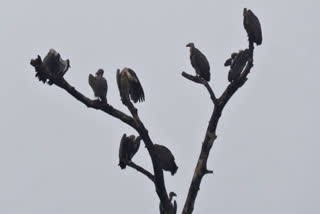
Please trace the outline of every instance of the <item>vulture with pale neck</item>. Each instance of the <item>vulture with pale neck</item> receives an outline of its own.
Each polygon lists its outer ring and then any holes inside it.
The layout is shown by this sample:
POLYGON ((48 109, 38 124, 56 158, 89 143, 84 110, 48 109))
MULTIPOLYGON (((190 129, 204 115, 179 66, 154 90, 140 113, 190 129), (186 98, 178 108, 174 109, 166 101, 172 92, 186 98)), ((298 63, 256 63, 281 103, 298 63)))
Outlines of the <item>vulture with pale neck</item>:
POLYGON ((132 69, 128 68, 123 68, 121 72, 120 73, 120 69, 117 70, 117 82, 122 102, 126 105, 130 102, 130 98, 134 103, 140 102, 144 102, 145 98, 144 92, 141 84, 136 74, 132 69))
MULTIPOLYGON (((165 209, 162 204, 160 200, 159 208, 160 212, 160 214, 165 214, 165 209)), ((170 192, 169 194, 169 198, 170 204, 171 202, 173 198, 173 197, 177 196, 174 192, 170 192)), ((176 213, 177 209, 177 204, 176 200, 174 200, 173 205, 174 213, 176 213)))
POLYGON ((103 77, 104 71, 103 69, 99 69, 94 77, 92 74, 89 74, 88 80, 90 85, 94 92, 94 96, 98 98, 103 102, 107 102, 107 98, 106 98, 108 87, 106 79, 103 77))
POLYGON ((141 138, 140 136, 136 137, 133 135, 131 135, 127 137, 126 134, 123 134, 123 135, 120 142, 119 153, 119 165, 121 169, 125 169, 127 164, 128 163, 129 163, 138 150, 140 145, 141 138))
POLYGON ((195 47, 194 43, 190 43, 185 46, 190 48, 190 56, 191 64, 195 70, 197 75, 198 75, 207 81, 210 81, 210 66, 208 61, 204 54, 199 50, 195 47))

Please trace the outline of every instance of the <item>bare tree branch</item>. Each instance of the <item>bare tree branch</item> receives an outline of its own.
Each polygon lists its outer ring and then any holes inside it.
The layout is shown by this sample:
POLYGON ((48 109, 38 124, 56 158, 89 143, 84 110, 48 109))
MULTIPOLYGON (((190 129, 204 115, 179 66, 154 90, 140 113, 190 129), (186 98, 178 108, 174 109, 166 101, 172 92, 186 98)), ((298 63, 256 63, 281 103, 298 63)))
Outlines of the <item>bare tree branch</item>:
MULTIPOLYGON (((201 150, 192 180, 184 206, 182 214, 191 214, 194 208, 194 204, 199 190, 200 188, 200 184, 204 175, 213 172, 207 169, 207 162, 209 155, 210 151, 215 140, 217 138, 216 133, 216 129, 224 107, 236 91, 246 82, 248 74, 253 66, 253 60, 254 59, 250 58, 246 66, 242 72, 240 76, 230 83, 223 93, 219 99, 215 100, 214 104, 214 109, 209 122, 204 140, 202 144, 201 150)), ((196 77, 189 75, 184 72, 183 71, 182 76, 192 81, 198 83, 202 83, 196 77)), ((213 99, 213 91, 208 89, 208 87, 204 84, 211 96, 212 101, 213 99)), ((253 47, 250 51, 252 57, 253 53, 253 47)))
POLYGON ((154 176, 147 170, 146 170, 142 167, 138 165, 131 161, 127 163, 127 167, 128 166, 134 169, 135 169, 140 172, 146 176, 153 182, 154 182, 154 176))
POLYGON ((183 71, 182 74, 182 76, 196 83, 203 84, 207 89, 210 95, 210 97, 213 103, 216 104, 217 102, 216 96, 215 95, 212 89, 208 83, 208 82, 203 79, 202 78, 198 76, 194 76, 187 73, 183 71))
MULTIPOLYGON (((65 90, 76 99, 84 104, 88 107, 100 110, 114 117, 119 119, 133 128, 138 132, 140 136, 143 140, 151 158, 153 166, 154 172, 153 180, 156 188, 156 192, 161 202, 164 206, 165 210, 168 210, 169 213, 173 213, 174 208, 173 207, 169 200, 165 185, 164 179, 163 172, 153 155, 153 143, 149 135, 148 131, 143 124, 137 114, 137 110, 132 103, 127 106, 133 117, 133 118, 122 112, 116 109, 109 104, 102 102, 98 100, 92 100, 88 98, 78 91, 72 86, 62 77, 50 72, 42 65, 42 61, 39 55, 36 59, 32 59, 30 63, 36 70, 36 75, 39 79, 41 81, 45 83, 48 79, 52 83, 65 90), (41 76, 41 78, 38 77, 41 76)), ((136 165, 136 166, 136 170, 143 170, 136 165)), ((151 172, 148 177, 150 178, 151 172)))

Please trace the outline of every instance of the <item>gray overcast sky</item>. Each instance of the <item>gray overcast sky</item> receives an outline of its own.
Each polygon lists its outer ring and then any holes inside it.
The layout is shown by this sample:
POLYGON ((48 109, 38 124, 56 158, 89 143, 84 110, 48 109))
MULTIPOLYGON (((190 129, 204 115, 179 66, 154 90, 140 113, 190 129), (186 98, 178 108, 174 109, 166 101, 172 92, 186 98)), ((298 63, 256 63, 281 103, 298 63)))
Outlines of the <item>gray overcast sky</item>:
MULTIPOLYGON (((249 80, 230 101, 224 111, 217 131, 218 137, 207 165, 214 170, 214 176, 205 176, 197 199, 194 213, 264 213, 320 213, 319 132, 319 60, 319 1, 257 1, 253 0, 225 1, 89 1, 10 1, 2 0, 0 8, 0 63, 2 77, 0 95, 2 102, 0 114, 0 214, 34 214, 141 213, 158 213, 158 200, 151 182, 132 169, 122 170, 118 167, 118 144, 123 133, 134 134, 132 129, 119 121, 101 112, 87 108, 61 89, 44 85, 34 78, 34 72, 28 61, 38 55, 44 56, 52 47, 71 61, 71 68, 64 77, 86 96, 93 97, 93 93, 87 82, 88 74, 93 73, 99 68, 104 68, 109 86, 108 99, 111 104, 127 112, 121 104, 115 80, 116 69, 127 66, 135 70, 144 86, 147 101, 137 105, 142 119, 147 127, 154 142, 168 147, 175 155, 179 169, 175 176, 165 173, 168 191, 176 191, 179 213, 183 205, 212 108, 207 90, 181 77, 181 70, 194 73, 189 60, 189 50, 184 46, 192 40, 208 58, 212 69, 212 80, 210 84, 219 96, 227 85, 227 69, 222 66, 231 53, 247 46, 247 37, 242 25, 242 11, 245 6, 252 9, 261 20, 264 42, 255 52, 255 65, 249 76, 249 80)), ((143 145, 133 160, 151 170, 150 160, 143 145)))

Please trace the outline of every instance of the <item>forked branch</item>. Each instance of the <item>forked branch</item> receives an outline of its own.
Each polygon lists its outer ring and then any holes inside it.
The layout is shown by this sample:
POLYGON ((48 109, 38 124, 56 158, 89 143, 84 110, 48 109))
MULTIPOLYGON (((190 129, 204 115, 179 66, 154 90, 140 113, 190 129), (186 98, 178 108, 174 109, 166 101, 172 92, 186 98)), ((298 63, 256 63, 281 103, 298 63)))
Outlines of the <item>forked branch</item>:
POLYGON ((216 104, 217 104, 217 100, 218 101, 211 87, 208 83, 208 82, 203 79, 202 78, 198 76, 194 76, 187 73, 183 71, 182 74, 182 76, 190 80, 191 81, 192 81, 199 84, 203 84, 206 88, 208 91, 210 95, 210 97, 213 103, 216 104))
POLYGON ((254 59, 250 58, 240 76, 230 83, 223 93, 219 99, 215 99, 214 93, 211 88, 206 81, 201 81, 201 77, 193 76, 182 71, 182 76, 186 78, 191 81, 202 84, 206 87, 209 93, 214 104, 214 109, 209 122, 204 140, 202 144, 201 151, 197 163, 193 176, 189 189, 182 213, 183 214, 189 214, 193 213, 195 201, 199 190, 202 179, 205 175, 213 171, 207 170, 207 162, 209 155, 210 151, 215 140, 217 138, 216 133, 216 129, 223 110, 225 106, 234 93, 246 82, 248 74, 253 66, 253 60, 254 59))

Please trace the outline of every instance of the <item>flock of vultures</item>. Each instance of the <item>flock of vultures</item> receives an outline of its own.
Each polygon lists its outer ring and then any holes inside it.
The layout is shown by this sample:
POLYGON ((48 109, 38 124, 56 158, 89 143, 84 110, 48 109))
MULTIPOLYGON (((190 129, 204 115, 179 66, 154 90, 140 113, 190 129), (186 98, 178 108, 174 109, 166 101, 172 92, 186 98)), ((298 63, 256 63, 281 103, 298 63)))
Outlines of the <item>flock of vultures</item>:
MULTIPOLYGON (((121 71, 117 69, 117 82, 122 102, 127 105, 132 101, 135 103, 144 101, 145 97, 143 88, 136 73, 131 68, 123 68, 121 71)), ((131 161, 131 160, 138 150, 140 145, 140 136, 131 135, 127 137, 124 133, 120 141, 119 158, 119 166, 123 169, 125 168, 127 163, 131 161)), ((195 70, 197 76, 201 77, 206 81, 210 81, 211 74, 210 73, 210 66, 208 61, 204 54, 200 50, 195 47, 194 43, 190 43, 186 46, 190 48, 190 58, 191 64, 195 70)), ((244 27, 247 32, 249 39, 249 43, 259 45, 262 43, 262 35, 260 23, 258 19, 251 10, 244 8, 244 27)), ((160 166, 163 170, 168 171, 173 175, 175 174, 178 168, 175 162, 175 159, 169 149, 161 145, 155 144, 153 148, 155 156, 160 166)), ((94 76, 90 74, 89 77, 89 83, 93 90, 95 97, 99 98, 102 102, 107 102, 106 96, 108 88, 106 79, 103 76, 103 70, 99 69, 94 76)), ((234 71, 242 71, 242 69, 232 69, 239 66, 243 68, 247 61, 241 59, 249 57, 249 50, 245 49, 231 55, 231 58, 227 59, 224 66, 230 66, 230 70, 228 76, 228 80, 231 82, 241 74, 232 72, 234 71), (240 65, 239 62, 243 62, 240 65)))
MULTIPOLYGON (((262 35, 260 23, 258 19, 251 10, 245 8, 243 12, 243 21, 244 27, 248 35, 249 43, 249 49, 241 50, 239 52, 233 53, 229 59, 227 59, 224 65, 230 67, 228 75, 228 80, 231 82, 238 78, 246 63, 250 56, 250 48, 253 48, 254 43, 259 46, 262 42, 262 35)), ((116 77, 122 103, 127 106, 131 104, 131 100, 135 103, 145 101, 145 96, 143 88, 136 73, 132 69, 125 67, 121 71, 118 68, 116 77)), ((138 136, 123 134, 120 142, 119 155, 119 165, 121 169, 125 169, 127 164, 130 162, 138 150, 140 145, 141 138, 138 136)), ((209 83, 211 76, 209 62, 203 53, 195 47, 194 43, 190 43, 186 46, 190 48, 190 59, 192 67, 195 69, 196 76, 209 83)), ((175 162, 175 158, 168 148, 162 145, 154 144, 153 147, 153 153, 159 165, 163 170, 168 171, 173 175, 176 173, 178 168, 175 162)), ((51 49, 44 59, 42 64, 53 74, 61 77, 65 74, 69 67, 69 60, 62 60, 59 53, 52 49, 51 49)), ((104 71, 103 69, 99 69, 94 76, 90 73, 88 80, 91 87, 94 93, 94 96, 98 98, 100 102, 107 103, 107 97, 108 87, 107 80, 103 77, 104 71)), ((40 73, 36 74, 40 81, 47 82, 42 78, 40 73)), ((48 84, 53 84, 49 79, 48 84)))

